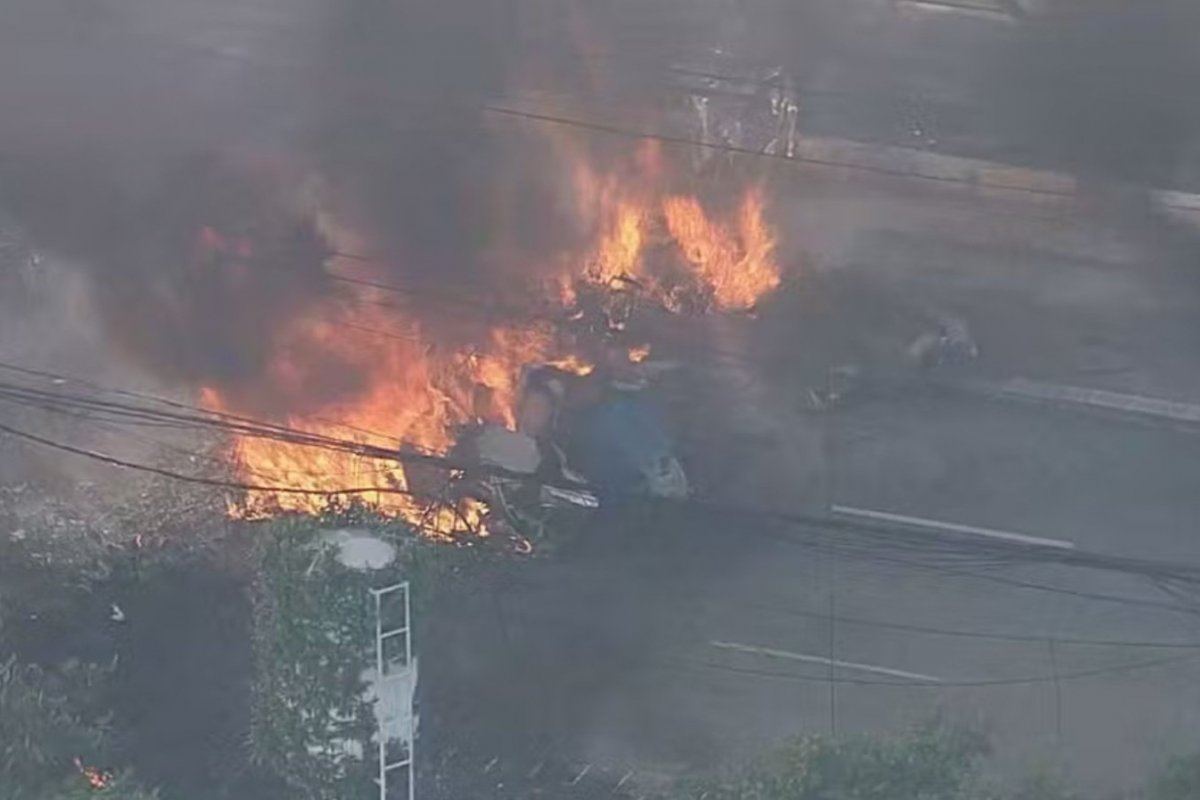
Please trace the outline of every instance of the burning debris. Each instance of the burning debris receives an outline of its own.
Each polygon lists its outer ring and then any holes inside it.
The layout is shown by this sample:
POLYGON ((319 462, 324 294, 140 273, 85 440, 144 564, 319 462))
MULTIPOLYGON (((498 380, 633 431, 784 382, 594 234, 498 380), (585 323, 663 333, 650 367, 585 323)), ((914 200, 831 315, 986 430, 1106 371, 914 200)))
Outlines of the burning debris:
MULTIPOLYGON (((384 260, 359 259, 333 273, 350 283, 350 289, 310 305, 270 333, 265 369, 255 382, 269 383, 271 395, 297 398, 296 408, 310 406, 315 387, 328 385, 331 374, 354 376, 340 396, 309 411, 286 415, 287 426, 316 434, 352 438, 370 446, 427 453, 456 452, 559 487, 559 494, 534 498, 533 506, 594 505, 593 489, 685 495, 687 479, 649 403, 635 391, 664 366, 646 360, 649 349, 616 344, 614 339, 642 309, 669 313, 747 311, 780 283, 774 236, 766 219, 766 193, 756 185, 745 190, 732 210, 711 209, 695 195, 672 190, 667 161, 654 143, 644 143, 621 168, 604 174, 584 159, 573 162, 576 213, 595 236, 579 253, 565 253, 551 290, 535 270, 524 288, 525 302, 507 309, 482 302, 453 308, 434 295, 398 299, 384 260)), ((508 516, 518 494, 513 482, 464 483, 437 470, 252 437, 235 437, 229 456, 246 482, 332 492, 349 485, 378 488, 363 499, 380 512, 401 517, 441 537, 486 530, 489 519, 508 516)), ((286 511, 318 511, 325 501, 320 494, 249 491, 230 511, 242 517, 263 517, 286 511)), ((201 249, 240 270, 260 247, 253 239, 200 230, 201 249)), ((236 392, 214 383, 202 391, 203 406, 218 413, 249 414, 236 392)), ((364 241, 327 217, 324 226, 333 251, 363 247, 364 241)))
POLYGON ((96 791, 100 791, 108 788, 113 780, 115 776, 112 770, 86 765, 76 756, 74 763, 77 769, 85 781, 88 787, 96 791))
MULTIPOLYGON (((94 302, 113 342, 149 372, 196 393, 203 409, 362 444, 372 456, 232 432, 223 456, 246 489, 229 503, 229 512, 240 519, 319 510, 348 486, 371 508, 444 536, 485 530, 492 499, 453 491, 457 471, 378 458, 378 451, 446 455, 483 427, 532 437, 538 447, 537 477, 549 470, 564 478, 563 489, 601 484, 678 495, 687 481, 644 396, 630 390, 657 370, 642 348, 649 336, 620 345, 620 365, 606 354, 611 335, 628 331, 642 315, 747 312, 782 281, 765 187, 742 176, 700 186, 685 151, 667 152, 654 140, 635 145, 571 138, 561 129, 493 126, 472 109, 393 109, 398 82, 416 96, 499 96, 538 75, 566 83, 586 83, 597 75, 547 69, 530 48, 509 53, 512 39, 475 7, 430 2, 410 11, 440 35, 470 34, 481 56, 473 61, 427 37, 383 3, 348 11, 343 23, 368 35, 359 59, 322 67, 329 99, 300 124, 306 136, 210 149, 214 155, 141 164, 131 177, 86 154, 6 163, 3 200, 35 240, 78 261, 91 279, 94 302), (533 366, 559 370, 567 387, 547 431, 529 434, 520 417, 538 402, 524 376, 533 366), (646 452, 615 454, 579 443, 623 424, 654 432, 640 441, 646 452)), ((568 49, 592 38, 605 24, 579 9, 561 14, 568 49)), ((653 90, 639 111, 661 113, 659 91, 653 90)))

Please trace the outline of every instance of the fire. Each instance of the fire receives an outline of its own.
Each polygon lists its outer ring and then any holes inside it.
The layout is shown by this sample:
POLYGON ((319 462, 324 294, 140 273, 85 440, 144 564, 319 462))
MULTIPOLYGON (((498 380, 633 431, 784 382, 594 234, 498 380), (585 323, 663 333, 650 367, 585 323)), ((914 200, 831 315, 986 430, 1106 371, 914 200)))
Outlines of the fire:
MULTIPOLYGON (((725 219, 707 210, 696 195, 668 193, 663 189, 661 155, 657 148, 641 148, 636 156, 630 179, 624 184, 612 175, 601 177, 582 167, 576 171, 576 190, 588 199, 580 205, 595 217, 600 232, 583 277, 590 282, 604 286, 623 281, 634 282, 671 311, 680 307, 676 298, 679 293, 707 295, 718 310, 733 311, 749 310, 780 284, 780 270, 775 258, 776 239, 766 219, 766 203, 763 189, 754 186, 744 192, 732 218, 725 219), (658 250, 668 250, 675 258, 664 260, 658 250), (683 275, 672 274, 682 265, 683 275)), ((574 297, 573 290, 567 290, 563 297, 574 297)))
MULTIPOLYGON (((404 312, 382 290, 363 285, 354 296, 333 296, 276 333, 271 345, 274 356, 263 380, 283 395, 319 407, 281 420, 293 429, 400 452, 407 448, 442 454, 451 448, 459 427, 483 421, 513 427, 523 365, 546 362, 582 375, 593 368, 552 325, 497 324, 472 337, 475 344, 448 346, 404 312), (312 402, 329 383, 329 370, 352 386, 327 403, 312 402)), ((780 283, 773 233, 766 219, 766 197, 758 187, 745 191, 732 214, 712 211, 695 196, 669 190, 666 158, 655 143, 645 143, 623 166, 602 172, 576 153, 572 158, 576 210, 592 233, 592 244, 570 258, 570 266, 551 283, 547 300, 561 304, 565 322, 584 290, 601 293, 632 288, 669 310, 682 307, 678 296, 702 297, 701 307, 717 310, 748 310, 780 283)), ((230 509, 237 516, 259 518, 285 512, 320 512, 329 498, 350 490, 381 513, 400 517, 438 536, 483 529, 487 508, 472 501, 432 502, 445 492, 448 476, 434 469, 276 440, 239 436, 231 444, 231 458, 246 485, 289 487, 289 492, 248 490, 230 509)), ((237 397, 208 386, 201 392, 202 405, 217 412, 248 413, 237 397)), ((239 258, 252 255, 249 243, 231 242, 206 228, 199 237, 205 251, 234 249, 239 258)), ((320 220, 339 251, 370 251, 361 237, 337 231, 327 218, 320 220)), ((358 263, 358 277, 386 283, 386 272, 358 263)), ((651 351, 645 346, 630 349, 631 360, 643 361, 651 351)))
MULTIPOLYGON (((317 414, 292 415, 283 422, 291 429, 396 451, 397 460, 387 460, 272 439, 238 436, 232 444, 232 458, 246 483, 255 486, 284 486, 289 492, 250 490, 230 510, 243 518, 263 518, 284 512, 320 513, 330 497, 355 488, 355 495, 383 514, 401 517, 436 535, 482 531, 485 508, 477 501, 432 502, 445 488, 446 475, 424 474, 398 460, 403 448, 442 454, 452 446, 456 427, 485 420, 512 426, 521 365, 535 361, 553 361, 558 355, 552 333, 535 328, 494 328, 480 347, 445 351, 429 340, 415 323, 401 328, 392 314, 356 304, 330 304, 310 317, 298 320, 274 343, 277 356, 268 379, 299 397, 322 380, 321 365, 332 363, 362 377, 364 385, 348 399, 329 404, 317 414)), ((202 405, 215 412, 238 411, 220 391, 209 386, 201 394, 202 405)), ((590 366, 575 357, 562 357, 561 364, 581 372, 590 366)))
POLYGON ((732 224, 713 221, 694 196, 671 196, 664 201, 663 208, 667 228, 687 262, 691 265, 700 282, 711 290, 717 307, 726 310, 742 310, 752 308, 761 297, 778 286, 780 279, 778 268, 773 260, 775 241, 763 218, 763 199, 759 190, 746 192, 732 224))
POLYGON ((95 767, 84 765, 79 757, 75 757, 74 762, 77 769, 83 777, 89 787, 94 790, 102 790, 107 788, 112 781, 113 775, 111 771, 95 767))

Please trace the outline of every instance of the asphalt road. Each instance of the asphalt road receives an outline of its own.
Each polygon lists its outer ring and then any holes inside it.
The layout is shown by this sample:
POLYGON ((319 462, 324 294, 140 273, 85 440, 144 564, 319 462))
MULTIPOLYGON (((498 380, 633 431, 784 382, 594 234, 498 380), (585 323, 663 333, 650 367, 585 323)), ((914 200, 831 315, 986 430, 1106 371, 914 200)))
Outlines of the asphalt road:
MULTIPOLYGON (((936 716, 984 725, 993 734, 997 767, 1011 776, 1039 767, 1062 768, 1089 792, 1131 788, 1167 754, 1191 749, 1200 734, 1200 685, 1194 679, 1200 649, 1147 646, 1156 643, 1200 643, 1200 616, 1173 608, 1196 603, 1135 577, 1058 567, 896 563, 879 557, 834 558, 794 534, 754 520, 700 513, 649 520, 634 515, 605 520, 559 555, 515 567, 437 618, 423 680, 430 682, 430 730, 470 732, 479 763, 536 761, 549 753, 598 780, 646 788, 669 776, 738 763, 795 734, 892 730, 936 716)), ((688 397, 705 437, 692 469, 721 500, 803 512, 843 505, 1068 541, 1080 548, 1131 557, 1200 563, 1192 526, 1200 514, 1200 438, 1179 431, 911 387, 859 403, 827 418, 800 412, 801 380, 850 355, 886 360, 921 314, 946 306, 972 320, 984 347, 982 371, 1191 400, 1195 381, 1188 367, 1195 293, 1189 276, 1164 270, 1115 228, 1080 212, 909 190, 809 180, 805 192, 779 210, 788 255, 801 263, 796 300, 764 309, 758 320, 714 322, 698 342, 755 357, 721 364, 688 397)))
MULTIPOLYGON (((734 763, 797 733, 887 731, 941 714, 951 720, 983 724, 993 734, 999 766, 1015 771, 1059 764, 1092 789, 1128 787, 1166 752, 1185 750, 1200 732, 1200 685, 1193 679, 1200 649, 1148 646, 1155 643, 1200 643, 1200 616, 1163 608, 1187 603, 1140 579, 1060 567, 996 567, 923 562, 920 566, 832 556, 784 530, 755 521, 699 515, 603 524, 556 559, 521 565, 448 618, 461 658, 437 661, 470 724, 510 760, 534 758, 539 750, 617 777, 634 770, 641 786, 675 773, 734 763), (1012 585, 1012 581, 1058 587, 1068 593, 1012 585)), ((1147 557, 1196 560, 1190 527, 1200 500, 1190 463, 1200 455, 1200 440, 1146 428, 966 400, 924 397, 862 407, 837 417, 833 495, 838 503, 1070 540, 1080 548, 1147 557)))

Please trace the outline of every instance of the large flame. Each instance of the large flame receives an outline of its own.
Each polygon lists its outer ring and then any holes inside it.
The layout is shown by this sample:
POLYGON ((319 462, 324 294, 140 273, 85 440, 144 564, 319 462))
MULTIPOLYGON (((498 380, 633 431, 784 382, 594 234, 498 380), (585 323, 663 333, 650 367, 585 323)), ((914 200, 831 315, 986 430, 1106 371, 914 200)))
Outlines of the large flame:
POLYGON ((761 191, 754 189, 744 195, 732 224, 712 220, 694 196, 673 196, 665 199, 663 206, 667 229, 701 284, 709 289, 718 308, 725 310, 741 310, 753 307, 763 295, 778 286, 780 279, 778 269, 772 257, 776 241, 763 218, 763 200, 761 191))
MULTIPOLYGON (((442 497, 445 475, 423 474, 399 460, 402 450, 443 453, 452 446, 456 427, 482 420, 513 426, 518 377, 523 364, 548 361, 587 368, 561 354, 551 332, 535 327, 496 327, 479 346, 444 349, 428 339, 417 324, 399 319, 397 314, 355 302, 331 302, 283 331, 275 345, 277 355, 267 379, 286 392, 301 393, 323 380, 318 371, 331 364, 362 378, 363 384, 350 398, 322 407, 318 413, 290 416, 285 422, 292 429, 393 450, 399 458, 386 460, 266 438, 237 437, 233 444, 233 460, 249 485, 279 486, 298 491, 248 491, 233 510, 237 516, 259 518, 287 511, 319 512, 327 506, 329 497, 354 489, 355 495, 382 513, 402 517, 438 535, 481 530, 482 508, 475 502, 452 502, 442 497)), ((215 411, 237 411, 219 391, 210 387, 202 392, 203 405, 215 411)))
POLYGON ((661 153, 655 142, 649 141, 638 150, 624 181, 615 173, 598 176, 584 165, 576 171, 576 185, 586 209, 595 216, 600 235, 586 266, 585 278, 601 285, 629 279, 648 290, 667 308, 676 309, 679 294, 702 295, 718 310, 737 311, 752 309, 761 298, 779 285, 781 275, 775 257, 776 238, 765 218, 765 194, 757 185, 745 191, 730 220, 708 211, 697 196, 667 191, 661 153), (672 258, 665 258, 657 251, 665 249, 672 258))
MULTIPOLYGON (((389 297, 364 281, 357 295, 332 298, 277 332, 267 381, 286 396, 310 397, 330 365, 360 381, 353 391, 313 413, 290 415, 286 425, 299 430, 393 449, 412 448, 442 453, 453 444, 455 428, 480 420, 513 427, 520 371, 525 364, 552 362, 584 373, 591 367, 552 326, 529 324, 493 325, 472 346, 444 346, 389 297)), ((629 281, 668 308, 677 308, 680 291, 706 296, 709 307, 721 310, 748 310, 779 283, 774 236, 765 218, 765 195, 758 187, 746 190, 734 212, 723 216, 707 210, 697 197, 666 190, 662 155, 654 144, 644 144, 622 168, 603 173, 578 156, 573 159, 576 205, 594 239, 587 251, 576 255, 560 279, 560 295, 543 299, 571 307, 580 289, 603 292, 615 282, 629 281)), ((381 513, 395 515, 441 535, 479 529, 484 509, 478 504, 430 502, 445 488, 445 475, 426 475, 401 463, 267 439, 240 437, 233 442, 233 461, 247 485, 289 487, 307 492, 248 491, 232 510, 240 516, 261 517, 284 511, 319 512, 329 496, 351 488, 372 490, 358 495, 381 513)), ((234 399, 211 386, 202 391, 203 405, 216 411, 240 412, 234 399)), ((356 236, 349 244, 334 241, 340 247, 366 249, 356 236)), ((630 356, 644 359, 646 350, 630 356)))

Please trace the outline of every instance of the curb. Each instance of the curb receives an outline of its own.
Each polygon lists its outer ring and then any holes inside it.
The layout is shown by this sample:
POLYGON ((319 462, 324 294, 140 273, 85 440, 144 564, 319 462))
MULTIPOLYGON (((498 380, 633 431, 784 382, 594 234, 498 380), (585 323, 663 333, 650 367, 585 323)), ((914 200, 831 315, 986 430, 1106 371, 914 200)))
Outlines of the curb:
MULTIPOLYGON (((845 139, 816 137, 797 137, 795 144, 795 158, 801 162, 808 161, 827 164, 832 167, 881 172, 900 177, 959 184, 974 191, 1019 192, 1042 196, 1045 200, 1072 201, 1079 196, 1079 182, 1074 176, 1059 172, 1035 169, 890 145, 872 144, 845 139)), ((1152 188, 1151 194, 1162 206, 1200 219, 1200 194, 1152 188)))

